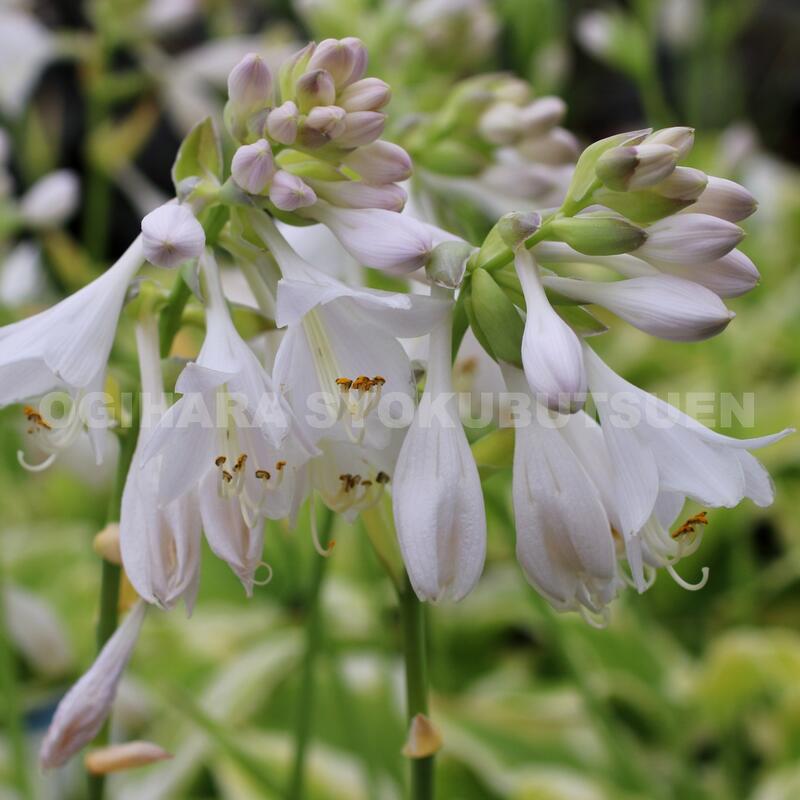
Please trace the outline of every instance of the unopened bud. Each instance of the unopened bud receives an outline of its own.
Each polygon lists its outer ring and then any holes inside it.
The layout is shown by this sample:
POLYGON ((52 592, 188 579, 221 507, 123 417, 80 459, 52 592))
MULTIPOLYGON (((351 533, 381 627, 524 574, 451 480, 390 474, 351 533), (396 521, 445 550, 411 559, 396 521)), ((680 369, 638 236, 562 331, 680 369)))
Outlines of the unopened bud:
POLYGON ((531 87, 528 82, 520 78, 508 75, 502 75, 500 80, 492 86, 492 95, 496 100, 510 102, 516 106, 520 106, 528 102, 531 97, 531 87))
POLYGON ((391 89, 387 83, 377 78, 371 77, 356 81, 339 94, 337 103, 348 112, 363 111, 377 111, 389 103, 391 96, 391 89))
POLYGON ((737 222, 746 218, 755 212, 757 206, 757 202, 751 193, 738 183, 726 179, 708 175, 708 185, 690 209, 691 212, 708 214, 732 222, 737 222))
POLYGON ((379 185, 406 180, 412 174, 412 164, 410 156, 403 148, 395 144, 380 140, 358 148, 344 158, 344 164, 357 173, 363 182, 375 185, 379 185))
POLYGON ((318 44, 309 62, 308 68, 312 70, 320 69, 328 71, 337 87, 343 87, 359 79, 363 74, 366 64, 366 49, 361 41, 353 37, 341 40, 331 39, 324 40, 318 44))
POLYGON ((645 138, 644 143, 651 144, 665 144, 675 148, 678 152, 679 159, 685 157, 692 148, 694 141, 694 129, 682 126, 676 126, 657 130, 645 138))
POLYGON ((626 220, 609 216, 588 214, 581 216, 553 219, 548 226, 550 230, 558 240, 565 242, 579 252, 589 255, 611 255, 630 252, 643 245, 647 238, 647 232, 626 220))
POLYGON ((368 61, 368 52, 366 47, 362 41, 356 37, 346 37, 341 41, 354 53, 353 68, 349 77, 343 82, 342 86, 346 86, 361 79, 366 72, 368 61))
POLYGON ((675 168, 678 156, 677 150, 671 146, 660 144, 642 144, 635 146, 616 147, 601 155, 596 164, 595 171, 598 178, 608 187, 617 191, 635 190, 645 188, 662 181, 670 175, 675 168))
POLYGON ((280 170, 274 176, 269 192, 270 201, 278 208, 285 211, 293 211, 297 209, 313 205, 317 200, 316 195, 312 189, 298 177, 284 170, 280 170))
POLYGON ((518 144, 519 151, 525 159, 542 164, 556 165, 569 164, 576 160, 580 151, 580 146, 575 136, 564 128, 554 127, 544 135, 531 138, 526 138, 518 144))
POLYGON ((326 106, 331 105, 335 102, 336 90, 332 76, 324 70, 319 69, 304 73, 298 80, 295 87, 296 100, 300 111, 306 113, 315 106, 321 105, 326 106))
POLYGON ((481 116, 478 126, 481 136, 490 143, 498 145, 505 145, 514 143, 522 133, 521 111, 517 106, 509 102, 501 102, 493 105, 481 116))
POLYGON ((337 137, 337 144, 343 148, 352 148, 370 144, 379 138, 383 132, 386 121, 386 115, 380 112, 363 111, 347 113, 344 121, 345 131, 337 137))
POLYGON ((71 170, 61 169, 46 175, 38 180, 23 196, 20 203, 20 212, 26 223, 31 227, 40 228, 56 227, 62 224, 73 212, 77 206, 80 192, 79 182, 75 174, 71 170))
POLYGON ((454 139, 446 139, 426 148, 418 157, 418 162, 432 171, 443 174, 460 176, 480 174, 487 167, 487 160, 485 155, 467 144, 454 139))
POLYGON ((454 290, 461 284, 466 268, 467 261, 475 248, 466 242, 460 241, 444 241, 434 247, 431 253, 430 259, 426 266, 426 273, 429 279, 437 284, 454 290))
POLYGON ((710 262, 721 258, 734 249, 744 236, 743 230, 731 222, 706 214, 696 213, 691 208, 688 213, 680 213, 657 222, 647 228, 647 240, 636 254, 649 261, 685 264, 710 262))
POLYGON ((305 122, 305 127, 309 128, 322 134, 329 139, 333 139, 345 132, 345 119, 346 113, 343 108, 333 105, 328 106, 317 106, 310 111, 305 122))
POLYGON ((292 96, 298 79, 305 71, 316 46, 315 42, 309 42, 305 47, 293 54, 283 61, 279 71, 279 83, 280 97, 287 98, 292 96))
POLYGON ((297 137, 299 111, 294 101, 287 101, 269 112, 266 123, 266 132, 273 140, 282 144, 292 145, 297 137))
POLYGON ((519 113, 519 120, 525 136, 534 136, 541 135, 560 123, 566 113, 567 108, 565 102, 560 98, 553 96, 548 96, 539 99, 521 109, 519 113))
POLYGON ((352 208, 379 208, 397 212, 402 211, 407 199, 407 194, 403 188, 392 183, 379 186, 373 186, 357 181, 311 181, 312 187, 318 196, 337 206, 352 208))
POLYGON ((231 165, 231 173, 236 184, 251 194, 261 194, 266 188, 275 172, 271 149, 269 142, 260 138, 257 142, 239 147, 233 157, 231 165))
POLYGON ((202 252, 205 245, 205 234, 203 228, 186 205, 169 203, 159 207, 144 217, 142 221, 142 241, 145 258, 155 265, 167 268, 175 267, 187 260, 198 257, 202 252))
POLYGON ((432 756, 440 750, 443 745, 442 735, 427 716, 423 714, 417 714, 412 720, 409 728, 408 737, 401 753, 407 758, 418 759, 432 756))
POLYGON ((510 212, 502 217, 496 225, 497 233, 508 247, 514 250, 536 232, 541 224, 541 216, 535 212, 510 212))
POLYGON ((120 527, 118 523, 110 523, 94 537, 93 546, 95 553, 105 560, 113 564, 118 565, 122 564, 120 546, 120 527))
POLYGON ((700 170, 693 168, 679 166, 665 179, 652 187, 655 192, 665 197, 686 202, 696 200, 706 188, 708 181, 707 175, 700 170))
POLYGON ((103 775, 149 765, 164 760, 173 758, 171 754, 158 745, 145 741, 132 741, 121 744, 117 744, 92 750, 87 753, 84 759, 85 768, 91 775, 103 775))
POLYGON ((240 109, 256 109, 262 106, 269 105, 271 99, 272 83, 272 77, 269 69, 263 59, 255 53, 249 53, 231 71, 228 78, 228 93, 231 102, 240 109))

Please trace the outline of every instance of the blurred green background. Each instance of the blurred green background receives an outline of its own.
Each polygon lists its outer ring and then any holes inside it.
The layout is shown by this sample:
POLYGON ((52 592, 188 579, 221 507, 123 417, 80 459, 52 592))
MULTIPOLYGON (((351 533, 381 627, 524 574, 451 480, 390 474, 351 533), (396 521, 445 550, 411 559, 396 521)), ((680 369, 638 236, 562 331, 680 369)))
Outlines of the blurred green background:
MULTIPOLYGON (((794 0, 634 0, 626 4, 523 0, 437 2, 423 24, 414 23, 414 3, 361 0, 177 3, 195 11, 173 31, 146 34, 129 23, 143 8, 134 1, 53 2, 13 4, 59 35, 66 50, 44 67, 19 114, 2 116, 13 142, 11 168, 20 188, 58 165, 77 169, 83 185, 83 207, 66 230, 42 234, 45 282, 40 297, 0 309, 2 322, 26 315, 89 279, 137 233, 143 191, 169 191, 169 167, 183 129, 190 75, 205 86, 204 99, 212 104, 222 96, 211 45, 285 49, 303 38, 356 35, 372 50, 371 72, 393 83, 392 119, 434 108, 455 80, 489 69, 509 69, 530 80, 539 94, 558 93, 570 104, 566 126, 584 141, 643 125, 688 124, 698 129, 691 165, 744 183, 761 201, 742 248, 763 272, 761 286, 730 304, 738 317, 720 338, 699 344, 664 344, 617 323, 598 345, 607 360, 631 381, 654 392, 727 392, 755 397, 755 430, 724 429, 735 435, 757 435, 790 426, 800 417, 800 7, 794 0)), ((556 616, 525 582, 514 560, 509 474, 501 471, 485 482, 490 553, 483 581, 465 602, 429 613, 433 717, 445 736, 436 779, 440 798, 538 800, 796 800, 800 793, 800 439, 791 437, 759 453, 778 485, 774 507, 712 511, 703 546, 680 570, 689 581, 710 566, 711 578, 702 592, 686 593, 663 574, 644 597, 629 592, 615 605, 608 630, 592 630, 576 615, 556 616)), ((290 766, 313 553, 304 518, 294 533, 275 523, 268 529, 266 554, 275 578, 248 602, 227 566, 205 553, 200 596, 191 621, 179 611, 149 615, 115 714, 114 727, 125 738, 152 738, 175 754, 174 760, 112 780, 109 796, 116 800, 280 798, 290 766)), ((16 687, 3 668, 5 700, 16 700, 29 736, 29 775, 37 799, 85 797, 79 764, 43 777, 35 766, 36 744, 60 695, 92 660, 99 568, 91 539, 104 525, 111 469, 98 470, 78 451, 44 474, 29 475, 17 463, 25 422, 18 407, 0 411, 0 545, 16 687)), ((383 800, 402 796, 405 727, 398 620, 393 593, 361 527, 338 522, 323 599, 322 652, 319 664, 308 798, 383 800)), ((0 797, 16 797, 13 776, 20 768, 0 739, 0 797)), ((123 343, 118 361, 131 361, 123 343)))

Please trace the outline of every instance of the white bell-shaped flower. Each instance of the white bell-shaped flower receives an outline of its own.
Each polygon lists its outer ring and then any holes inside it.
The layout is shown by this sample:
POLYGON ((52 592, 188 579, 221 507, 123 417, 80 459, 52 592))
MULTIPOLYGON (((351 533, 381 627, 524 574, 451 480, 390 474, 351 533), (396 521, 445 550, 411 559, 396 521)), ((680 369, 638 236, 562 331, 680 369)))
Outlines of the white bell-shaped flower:
POLYGON ((407 433, 396 465, 392 491, 395 523, 402 554, 411 583, 420 599, 435 602, 442 600, 460 600, 470 592, 482 573, 486 547, 486 521, 480 477, 459 417, 457 397, 453 391, 451 372, 451 316, 449 315, 431 331, 426 386, 419 408, 407 433))

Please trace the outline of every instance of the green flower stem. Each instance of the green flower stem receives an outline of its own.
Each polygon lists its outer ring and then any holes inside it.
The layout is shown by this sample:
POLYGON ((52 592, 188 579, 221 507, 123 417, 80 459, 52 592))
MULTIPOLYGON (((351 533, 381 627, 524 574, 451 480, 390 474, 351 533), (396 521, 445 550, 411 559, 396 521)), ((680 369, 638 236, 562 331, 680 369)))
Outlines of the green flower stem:
POLYGON ((6 614, 5 589, 5 567, 0 563, 0 695, 3 705, 3 723, 10 746, 11 762, 13 766, 14 785, 20 798, 32 800, 33 796, 29 773, 27 768, 28 764, 23 715, 20 705, 20 688, 18 683, 14 647, 10 637, 6 614))
MULTIPOLYGON (((300 693, 295 723, 295 745, 294 760, 286 800, 302 800, 306 795, 304 789, 306 766, 306 757, 312 729, 315 681, 315 668, 322 641, 322 621, 321 592, 329 558, 320 556, 314 559, 312 575, 307 597, 308 618, 306 625, 306 644, 301 676, 300 693)), ((328 546, 335 516, 329 508, 323 507, 321 523, 319 529, 319 542, 324 547, 328 546)), ((312 503, 311 514, 316 513, 312 503)))
MULTIPOLYGON (((409 725, 417 714, 428 715, 428 685, 425 616, 424 607, 411 586, 410 581, 406 578, 405 586, 399 594, 399 598, 406 676, 407 716, 409 725)), ((411 759, 410 800, 434 800, 434 755, 430 757, 411 759)))
MULTIPOLYGON (((99 600, 100 607, 96 633, 97 652, 99 653, 118 627, 119 595, 121 579, 121 567, 103 559, 99 600)), ((137 442, 140 419, 138 398, 133 404, 131 424, 122 436, 114 490, 110 501, 107 519, 109 523, 118 522, 120 518, 121 501, 125 483, 137 442)), ((103 800, 105 780, 103 775, 88 775, 88 800, 103 800)), ((93 743, 102 746, 108 742, 109 736, 108 722, 105 724, 93 743)))
POLYGON ((165 305, 159 316, 159 331, 160 351, 161 359, 169 356, 173 341, 181 326, 183 313, 192 293, 182 275, 178 275, 171 289, 165 305))

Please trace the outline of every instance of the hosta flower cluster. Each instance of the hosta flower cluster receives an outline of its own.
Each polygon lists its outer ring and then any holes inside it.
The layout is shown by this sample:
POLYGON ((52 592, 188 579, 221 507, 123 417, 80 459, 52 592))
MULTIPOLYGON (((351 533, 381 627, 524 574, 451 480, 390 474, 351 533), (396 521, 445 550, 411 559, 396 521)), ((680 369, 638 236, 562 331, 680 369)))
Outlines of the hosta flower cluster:
MULTIPOLYGON (((211 121, 201 122, 185 139, 172 170, 177 198, 144 217, 141 235, 97 281, 34 317, 0 329, 0 403, 23 403, 31 445, 19 460, 36 470, 47 466, 86 429, 100 461, 111 417, 101 395, 122 309, 134 320, 142 397, 141 428, 121 498, 120 545, 125 572, 143 601, 168 610, 182 600, 191 611, 199 587, 201 536, 240 579, 248 595, 270 575, 264 556, 264 520, 297 519, 302 503, 319 501, 349 521, 391 497, 397 540, 411 583, 421 599, 458 601, 470 592, 483 572, 487 533, 479 468, 461 422, 450 365, 467 327, 502 369, 514 421, 513 492, 518 561, 530 582, 559 610, 580 610, 592 622, 603 622, 609 604, 626 584, 644 592, 662 567, 686 587, 675 566, 699 544, 706 512, 680 517, 687 498, 707 508, 773 500, 769 475, 750 452, 786 434, 741 441, 716 433, 618 376, 594 351, 590 338, 607 330, 586 306, 599 306, 651 335, 677 341, 697 341, 721 332, 733 317, 722 301, 753 288, 759 272, 736 247, 744 234, 736 224, 755 209, 754 199, 741 186, 680 165, 693 144, 690 128, 622 133, 586 148, 574 168, 575 139, 558 126, 565 109, 557 98, 531 99, 527 86, 498 75, 466 84, 442 113, 408 135, 426 181, 471 157, 487 191, 498 172, 522 174, 526 209, 502 216, 483 242, 469 242, 402 211, 412 161, 400 146, 381 140, 390 87, 367 75, 367 54, 358 39, 313 43, 290 58, 274 76, 257 54, 247 56, 230 74, 226 150, 211 121), (173 388, 180 399, 168 405, 162 359, 189 303, 203 310, 204 340, 196 357, 184 366, 173 388), (274 362, 243 337, 238 308, 225 293, 233 269, 243 273, 263 327, 279 331, 274 362), (333 251, 340 243, 360 265, 409 278, 407 292, 381 291, 330 273, 333 251), (311 222, 322 222, 331 234, 326 251, 304 258, 294 246, 311 222), (548 211, 530 210, 538 195, 530 161, 563 177, 546 185, 559 196, 548 211), (181 271, 170 294, 134 279, 145 262, 181 271), (35 401, 57 389, 71 397, 65 419, 56 421, 35 401), (409 341, 423 339, 428 350, 423 373, 412 365, 409 341), (602 267, 609 279, 587 278, 602 267)), ((62 764, 100 729, 145 613, 141 602, 60 707, 41 754, 45 765, 62 764)), ((309 534, 323 557, 332 547, 316 537, 313 508, 309 534)))

